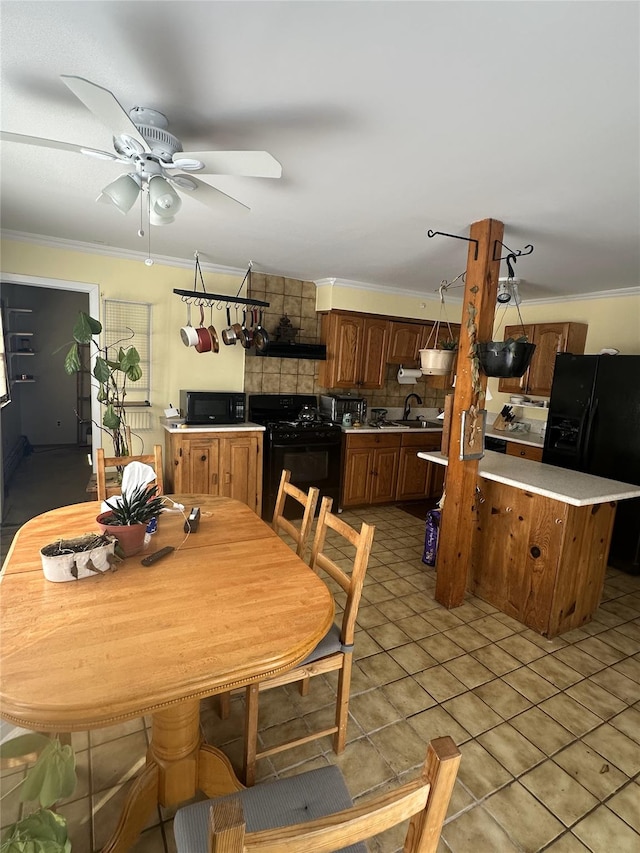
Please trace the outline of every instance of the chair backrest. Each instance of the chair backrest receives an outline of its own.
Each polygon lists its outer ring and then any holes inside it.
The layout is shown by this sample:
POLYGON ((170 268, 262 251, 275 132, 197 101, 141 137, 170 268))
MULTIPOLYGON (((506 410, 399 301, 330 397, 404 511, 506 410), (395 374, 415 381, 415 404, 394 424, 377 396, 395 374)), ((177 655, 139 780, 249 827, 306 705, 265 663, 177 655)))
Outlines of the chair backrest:
MULTIPOLYGON (((97 500, 105 501, 109 493, 114 494, 113 490, 107 488, 106 468, 123 467, 132 462, 140 462, 152 466, 155 472, 155 483, 158 488, 158 494, 162 494, 164 489, 163 476, 162 449, 161 445, 155 445, 152 454, 148 454, 136 456, 105 457, 103 448, 98 448, 96 453, 97 469, 97 500)), ((115 492, 121 491, 118 487, 115 492)))
POLYGON ((359 533, 336 515, 331 513, 332 499, 325 497, 322 501, 310 559, 310 566, 317 574, 319 569, 327 573, 343 590, 348 595, 342 621, 341 640, 344 645, 352 645, 354 640, 355 626, 358 609, 376 527, 363 522, 359 533), (327 534, 330 529, 345 539, 356 550, 352 570, 349 575, 341 568, 324 551, 327 534))
POLYGON ((450 737, 442 737, 430 742, 420 777, 394 791, 383 794, 367 802, 315 820, 279 828, 247 833, 240 798, 232 797, 212 801, 209 823, 210 853, 328 853, 366 840, 410 818, 409 826, 404 843, 404 853, 436 853, 440 836, 460 762, 460 753, 450 737))
POLYGON ((303 559, 311 529, 319 496, 319 489, 311 486, 307 494, 290 482, 291 471, 284 469, 282 473, 272 521, 273 528, 277 533, 283 531, 293 538, 297 545, 296 552, 303 559), (286 500, 288 496, 299 502, 304 509, 302 521, 299 529, 288 519, 284 517, 284 509, 286 500))

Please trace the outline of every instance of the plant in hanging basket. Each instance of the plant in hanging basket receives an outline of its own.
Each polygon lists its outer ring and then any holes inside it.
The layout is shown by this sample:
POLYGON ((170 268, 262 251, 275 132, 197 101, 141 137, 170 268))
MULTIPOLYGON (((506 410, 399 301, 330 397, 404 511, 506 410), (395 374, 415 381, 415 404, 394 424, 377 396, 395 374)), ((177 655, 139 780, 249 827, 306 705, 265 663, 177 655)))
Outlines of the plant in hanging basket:
POLYGON ((451 339, 447 339, 449 340, 439 342, 438 346, 442 349, 446 351, 453 351, 457 350, 458 341, 451 339))
POLYGON ((455 345, 454 348, 430 349, 422 349, 419 351, 422 373, 426 375, 445 375, 450 373, 453 367, 456 355, 455 345))
POLYGON ((475 349, 481 368, 485 375, 492 377, 507 378, 520 377, 526 372, 537 345, 528 342, 525 335, 517 339, 509 338, 503 341, 496 341, 477 343, 475 349))

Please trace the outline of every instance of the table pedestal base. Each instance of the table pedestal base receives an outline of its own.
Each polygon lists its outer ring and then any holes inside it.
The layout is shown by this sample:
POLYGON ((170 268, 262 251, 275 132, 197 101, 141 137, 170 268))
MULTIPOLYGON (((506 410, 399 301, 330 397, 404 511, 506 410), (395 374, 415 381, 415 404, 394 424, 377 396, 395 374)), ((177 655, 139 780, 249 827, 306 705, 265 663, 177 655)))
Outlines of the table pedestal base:
POLYGON ((117 828, 101 853, 125 853, 132 847, 158 805, 169 807, 193 798, 199 789, 209 798, 241 790, 243 786, 237 778, 227 757, 215 747, 202 743, 199 725, 199 700, 192 700, 157 712, 153 717, 152 736, 145 769, 133 783, 126 800, 117 828))

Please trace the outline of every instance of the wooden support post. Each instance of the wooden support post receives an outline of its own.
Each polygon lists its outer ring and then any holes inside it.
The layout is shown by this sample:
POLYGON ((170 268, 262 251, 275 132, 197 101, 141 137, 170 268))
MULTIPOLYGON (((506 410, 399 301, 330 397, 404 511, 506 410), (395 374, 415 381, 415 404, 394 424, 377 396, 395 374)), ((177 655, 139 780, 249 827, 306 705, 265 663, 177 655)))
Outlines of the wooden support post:
POLYGON ((500 262, 501 251, 504 226, 498 220, 487 219, 472 224, 469 235, 472 241, 469 245, 466 273, 466 280, 457 363, 456 383, 449 434, 448 459, 444 504, 440 529, 436 569, 437 573, 435 599, 448 608, 462 605, 471 564, 476 515, 475 508, 478 459, 460 459, 462 413, 474 406, 483 410, 486 376, 474 376, 472 353, 473 344, 478 341, 490 341, 492 337, 500 262))

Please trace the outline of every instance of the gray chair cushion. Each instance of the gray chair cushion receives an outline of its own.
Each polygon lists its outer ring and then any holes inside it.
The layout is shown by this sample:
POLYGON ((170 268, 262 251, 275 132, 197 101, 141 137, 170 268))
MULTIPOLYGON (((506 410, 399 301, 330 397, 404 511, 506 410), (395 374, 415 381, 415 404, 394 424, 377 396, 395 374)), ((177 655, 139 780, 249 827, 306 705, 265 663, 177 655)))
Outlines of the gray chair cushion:
POLYGON ((341 628, 334 623, 329 630, 318 644, 299 666, 309 663, 340 651, 351 651, 351 647, 343 647, 340 639, 341 628))
MULTIPOLYGON (((335 813, 352 805, 352 801, 340 770, 332 765, 290 777, 257 785, 219 799, 240 796, 248 832, 270 829, 305 822, 335 813)), ((208 827, 209 813, 212 799, 184 807, 177 811, 174 820, 174 832, 178 853, 208 853, 208 827)), ((339 853, 368 853, 364 842, 340 849, 339 853)))

